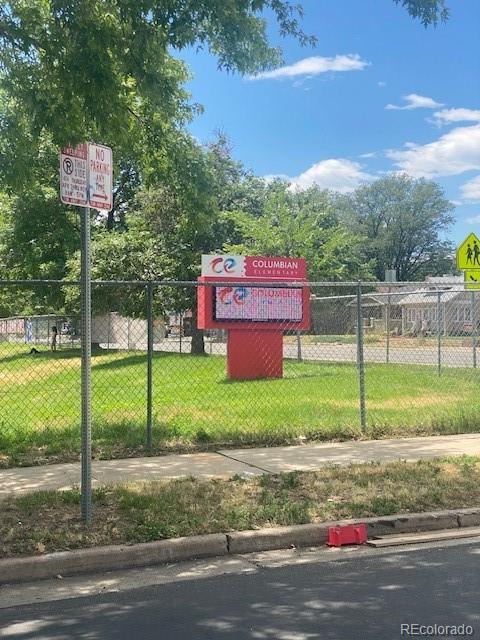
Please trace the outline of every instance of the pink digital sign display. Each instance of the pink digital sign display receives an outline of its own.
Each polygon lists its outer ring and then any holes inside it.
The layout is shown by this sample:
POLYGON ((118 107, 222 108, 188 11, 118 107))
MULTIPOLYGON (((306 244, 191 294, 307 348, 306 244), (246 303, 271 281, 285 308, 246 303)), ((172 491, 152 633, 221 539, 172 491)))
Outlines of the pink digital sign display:
POLYGON ((224 321, 289 322, 301 322, 303 318, 303 293, 301 288, 254 287, 240 286, 224 286, 215 288, 215 294, 213 298, 214 306, 214 318, 218 321, 224 321))

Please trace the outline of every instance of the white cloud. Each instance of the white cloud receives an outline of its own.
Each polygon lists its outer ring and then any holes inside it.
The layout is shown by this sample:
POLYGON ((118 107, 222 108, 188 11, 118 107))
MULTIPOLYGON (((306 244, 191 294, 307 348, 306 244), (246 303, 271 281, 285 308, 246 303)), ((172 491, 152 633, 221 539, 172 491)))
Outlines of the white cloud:
POLYGON ((363 182, 373 179, 373 176, 363 171, 362 165, 356 162, 346 159, 338 158, 340 159, 329 159, 321 161, 313 165, 304 172, 297 176, 290 178, 291 185, 290 189, 304 189, 317 184, 321 188, 334 190, 342 193, 346 193, 353 190, 363 182))
POLYGON ((462 186, 460 190, 463 198, 470 202, 480 202, 480 175, 479 175, 468 181, 462 186))
POLYGON ((384 109, 391 110, 411 110, 421 108, 427 108, 432 109, 439 108, 443 106, 443 104, 437 102, 431 98, 412 93, 403 97, 407 104, 402 106, 391 104, 387 104, 384 109))
POLYGON ((367 152, 369 153, 364 153, 359 155, 360 158, 365 159, 369 159, 377 157, 377 153, 375 152, 367 152))
POLYGON ((466 219, 465 222, 469 223, 470 224, 479 224, 480 222, 480 215, 472 217, 466 219))
POLYGON ((433 114, 436 124, 446 124, 460 122, 480 122, 480 110, 476 110, 464 108, 454 108, 450 109, 444 109, 433 114))
POLYGON ((480 124, 470 126, 454 128, 435 141, 424 145, 409 144, 404 150, 388 150, 386 155, 395 161, 397 167, 414 177, 428 177, 456 175, 467 171, 480 169, 480 124))
POLYGON ((284 78, 292 78, 302 76, 313 76, 329 72, 341 72, 362 70, 371 63, 364 60, 357 54, 347 54, 345 55, 337 55, 334 57, 327 57, 315 56, 302 59, 293 64, 281 67, 273 70, 260 73, 249 77, 250 80, 275 79, 284 78))
POLYGON ((383 88, 384 87, 388 84, 384 81, 378 81, 377 84, 378 86, 383 88))

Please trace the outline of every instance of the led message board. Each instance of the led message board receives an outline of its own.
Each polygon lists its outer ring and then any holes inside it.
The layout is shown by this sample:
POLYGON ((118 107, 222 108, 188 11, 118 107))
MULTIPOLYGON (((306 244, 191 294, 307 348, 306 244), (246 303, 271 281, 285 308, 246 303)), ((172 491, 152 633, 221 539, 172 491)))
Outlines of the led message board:
POLYGON ((215 287, 212 298, 213 306, 213 318, 217 321, 252 322, 293 322, 297 323, 303 321, 303 293, 302 288, 258 287, 235 286, 215 287))

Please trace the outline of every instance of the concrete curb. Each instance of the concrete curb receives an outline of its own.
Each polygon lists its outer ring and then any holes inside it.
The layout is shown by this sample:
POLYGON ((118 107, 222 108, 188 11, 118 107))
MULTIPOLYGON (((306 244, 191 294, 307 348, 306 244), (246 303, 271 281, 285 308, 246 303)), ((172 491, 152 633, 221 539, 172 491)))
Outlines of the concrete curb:
POLYGON ((115 545, 47 554, 39 556, 6 559, 0 561, 0 584, 35 580, 59 575, 65 576, 84 573, 128 568, 167 563, 194 558, 220 556, 228 554, 226 535, 222 534, 205 535, 172 539, 132 545, 115 545))
POLYGON ((47 554, 43 555, 0 560, 0 584, 23 582, 54 577, 58 575, 65 576, 92 572, 117 570, 179 561, 189 559, 240 554, 286 548, 319 546, 326 543, 330 526, 361 523, 366 523, 369 537, 384 535, 480 526, 480 507, 443 511, 405 514, 359 519, 355 519, 245 531, 178 538, 134 545, 116 545, 47 554))

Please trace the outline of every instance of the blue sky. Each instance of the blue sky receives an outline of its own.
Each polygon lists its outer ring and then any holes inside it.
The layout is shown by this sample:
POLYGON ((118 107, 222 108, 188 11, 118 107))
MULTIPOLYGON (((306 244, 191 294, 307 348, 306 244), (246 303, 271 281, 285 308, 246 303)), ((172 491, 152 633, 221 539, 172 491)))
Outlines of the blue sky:
POLYGON ((452 15, 447 24, 426 30, 391 0, 302 0, 305 11, 304 29, 319 38, 316 48, 302 48, 295 40, 279 38, 273 19, 269 23, 272 43, 282 45, 286 64, 273 74, 251 79, 218 71, 215 58, 207 52, 188 52, 183 56, 195 76, 188 86, 194 100, 202 104, 206 111, 191 124, 191 132, 204 143, 212 138, 216 129, 224 131, 233 143, 233 155, 260 176, 286 175, 303 187, 314 182, 321 186, 347 191, 386 172, 403 170, 416 177, 424 176, 438 181, 456 206, 456 222, 450 237, 457 242, 467 233, 480 229, 480 0, 447 0, 452 15))

